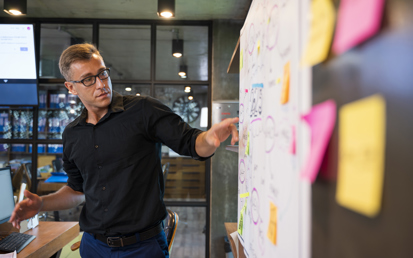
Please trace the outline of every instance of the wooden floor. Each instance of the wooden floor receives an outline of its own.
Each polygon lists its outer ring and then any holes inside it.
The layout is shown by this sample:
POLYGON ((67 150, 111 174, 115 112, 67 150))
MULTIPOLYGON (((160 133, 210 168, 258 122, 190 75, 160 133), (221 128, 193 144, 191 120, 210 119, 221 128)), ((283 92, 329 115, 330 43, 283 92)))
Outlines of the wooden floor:
MULTIPOLYGON (((206 234, 203 232, 206 225, 206 209, 202 207, 167 207, 177 213, 179 217, 179 222, 171 254, 171 258, 177 257, 182 258, 191 258, 195 257, 200 258, 205 258, 205 248, 206 234)), ((60 218, 63 221, 78 221, 81 209, 75 208, 59 212, 60 218)), ((54 214, 49 212, 46 220, 55 220, 52 216, 54 214)), ((44 220, 44 213, 42 212, 38 215, 43 216, 40 220, 44 220)))

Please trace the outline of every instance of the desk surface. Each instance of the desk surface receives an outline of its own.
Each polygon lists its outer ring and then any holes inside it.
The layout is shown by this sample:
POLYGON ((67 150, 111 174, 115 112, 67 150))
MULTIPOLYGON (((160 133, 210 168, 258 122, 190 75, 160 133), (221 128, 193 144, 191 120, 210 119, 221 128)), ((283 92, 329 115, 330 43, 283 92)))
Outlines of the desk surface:
POLYGON ((40 221, 38 227, 25 232, 27 234, 34 235, 37 237, 17 255, 17 258, 22 258, 29 257, 33 258, 38 257, 50 257, 61 249, 72 240, 79 235, 79 227, 78 222, 48 222, 40 221))
POLYGON ((244 249, 241 243, 239 241, 238 246, 239 250, 238 251, 238 255, 236 252, 236 247, 234 242, 230 234, 236 231, 237 229, 237 224, 236 222, 232 223, 227 222, 225 225, 227 236, 230 242, 232 252, 234 257, 237 258, 239 253, 239 258, 245 258, 244 249))

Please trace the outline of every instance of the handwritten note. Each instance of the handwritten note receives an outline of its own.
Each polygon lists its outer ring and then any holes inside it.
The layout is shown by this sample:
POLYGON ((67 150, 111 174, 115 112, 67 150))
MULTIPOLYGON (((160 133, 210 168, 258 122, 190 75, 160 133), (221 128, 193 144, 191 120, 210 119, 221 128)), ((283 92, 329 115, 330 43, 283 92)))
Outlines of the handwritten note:
POLYGON ((247 144, 245 150, 245 155, 247 155, 248 157, 249 153, 250 141, 250 132, 248 132, 247 144))
POLYGON ((289 97, 290 79, 290 62, 287 62, 284 66, 283 83, 280 102, 281 104, 285 104, 289 101, 289 97))
POLYGON ((301 178, 308 179, 312 182, 314 182, 318 173, 325 152, 334 127, 336 119, 336 103, 332 100, 328 100, 324 102, 316 105, 312 108, 310 112, 302 117, 308 124, 310 128, 311 132, 311 137, 310 152, 308 156, 305 164, 301 172, 301 178))
POLYGON ((338 175, 336 199, 339 204, 360 213, 370 217, 376 216, 379 212, 381 208, 381 202, 384 174, 385 136, 385 101, 381 95, 374 95, 373 96, 345 105, 340 109, 339 126, 339 156, 338 175))
POLYGON ((240 218, 238 224, 238 230, 237 230, 240 235, 242 235, 243 231, 243 218, 244 214, 243 211, 241 211, 240 216, 240 218))
POLYGON ((272 244, 276 245, 277 243, 277 208, 271 201, 270 203, 270 219, 267 234, 268 239, 270 240, 272 244))
POLYGON ((331 0, 313 0, 311 7, 311 24, 309 40, 306 49, 302 62, 305 65, 314 65, 319 63, 325 60, 329 52, 330 47, 333 35, 335 19, 335 12, 334 7, 331 0))
POLYGON ((338 54, 340 54, 361 43, 377 33, 380 28, 385 0, 341 0, 338 13, 337 23, 333 47, 333 51, 338 54))

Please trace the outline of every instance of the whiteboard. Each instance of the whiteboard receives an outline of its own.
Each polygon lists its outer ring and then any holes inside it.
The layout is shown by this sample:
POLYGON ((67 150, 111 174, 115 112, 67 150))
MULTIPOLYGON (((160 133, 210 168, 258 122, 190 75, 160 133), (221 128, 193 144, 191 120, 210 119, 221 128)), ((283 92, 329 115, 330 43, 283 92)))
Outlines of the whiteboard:
POLYGON ((240 56, 239 127, 240 133, 238 174, 238 229, 238 236, 247 257, 310 257, 310 210, 311 192, 310 183, 300 178, 303 161, 310 142, 308 129, 299 117, 310 108, 311 98, 311 81, 309 69, 301 67, 300 62, 306 39, 309 1, 289 0, 253 0, 240 35, 240 56))

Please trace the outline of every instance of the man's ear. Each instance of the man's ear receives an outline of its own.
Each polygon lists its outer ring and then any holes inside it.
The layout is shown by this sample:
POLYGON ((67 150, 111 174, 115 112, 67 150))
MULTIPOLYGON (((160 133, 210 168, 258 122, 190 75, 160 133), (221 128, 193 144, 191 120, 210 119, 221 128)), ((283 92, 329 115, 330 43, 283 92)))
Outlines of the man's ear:
POLYGON ((78 94, 73 84, 73 83, 65 81, 67 82, 64 83, 66 88, 68 89, 70 93, 74 95, 78 95, 78 94))

